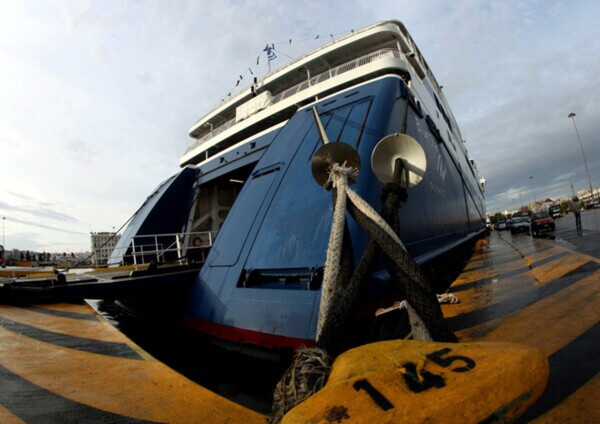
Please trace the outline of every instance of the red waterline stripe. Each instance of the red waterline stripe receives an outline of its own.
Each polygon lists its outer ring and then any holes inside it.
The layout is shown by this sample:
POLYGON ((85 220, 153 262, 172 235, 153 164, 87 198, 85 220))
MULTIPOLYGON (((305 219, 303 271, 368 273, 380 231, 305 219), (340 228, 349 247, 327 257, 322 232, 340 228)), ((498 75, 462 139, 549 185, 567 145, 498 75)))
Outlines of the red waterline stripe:
POLYGON ((249 343, 270 348, 290 348, 310 347, 315 344, 315 340, 294 338, 233 327, 221 324, 206 321, 191 317, 187 317, 182 321, 185 327, 231 341, 243 343, 249 343))

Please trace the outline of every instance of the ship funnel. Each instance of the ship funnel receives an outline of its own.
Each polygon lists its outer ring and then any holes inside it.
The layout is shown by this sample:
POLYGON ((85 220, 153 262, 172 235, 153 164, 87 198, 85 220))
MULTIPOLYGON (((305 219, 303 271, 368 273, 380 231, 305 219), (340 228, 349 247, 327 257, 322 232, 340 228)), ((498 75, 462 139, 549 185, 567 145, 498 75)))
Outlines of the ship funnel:
POLYGON ((371 166, 378 180, 385 184, 393 181, 393 176, 396 160, 399 159, 403 161, 405 169, 408 169, 408 185, 404 172, 401 177, 400 185, 405 188, 412 188, 421 182, 424 177, 427 166, 427 162, 425 152, 419 143, 413 138, 405 134, 396 133, 387 136, 380 140, 373 150, 371 158, 371 166))

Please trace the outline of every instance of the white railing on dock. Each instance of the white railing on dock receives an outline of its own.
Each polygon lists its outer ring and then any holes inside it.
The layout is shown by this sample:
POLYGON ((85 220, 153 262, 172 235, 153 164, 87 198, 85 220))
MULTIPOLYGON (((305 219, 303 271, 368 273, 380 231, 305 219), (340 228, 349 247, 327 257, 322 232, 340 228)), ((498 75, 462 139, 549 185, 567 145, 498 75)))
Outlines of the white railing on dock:
POLYGON ((132 237, 131 243, 125 247, 106 248, 96 250, 96 252, 103 250, 110 250, 110 257, 120 256, 123 264, 128 263, 132 261, 134 265, 138 265, 148 263, 152 261, 161 262, 169 260, 182 260, 190 256, 190 252, 199 251, 204 255, 204 250, 210 248, 218 231, 206 231, 202 232, 174 233, 139 235, 132 237))

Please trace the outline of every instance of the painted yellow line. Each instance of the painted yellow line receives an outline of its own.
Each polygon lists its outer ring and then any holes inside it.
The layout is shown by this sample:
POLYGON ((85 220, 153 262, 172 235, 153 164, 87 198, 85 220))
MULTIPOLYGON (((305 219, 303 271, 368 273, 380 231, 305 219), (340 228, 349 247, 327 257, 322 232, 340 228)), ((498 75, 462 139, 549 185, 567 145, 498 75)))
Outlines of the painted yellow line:
MULTIPOLYGON (((460 304, 442 305, 444 316, 448 318, 485 307, 518 296, 532 286, 539 284, 548 284, 576 269, 588 261, 586 255, 580 255, 569 250, 569 255, 558 258, 547 263, 535 266, 536 262, 544 260, 563 252, 561 249, 548 249, 542 252, 533 252, 523 258, 514 250, 514 259, 503 263, 497 267, 491 265, 491 268, 461 275, 451 286, 450 292, 454 292, 460 298, 460 304), (520 269, 524 271, 507 277, 506 274, 520 269), (484 279, 481 285, 476 283, 484 279), (469 288, 465 289, 465 284, 469 284, 469 288), (533 265, 533 269, 526 269, 533 265)), ((480 334, 481 328, 473 334, 480 334)), ((493 257, 488 260, 493 264, 493 257)), ((486 323, 483 328, 490 325, 486 323)))
POLYGON ((0 404, 0 423, 7 424, 24 424, 24 422, 7 410, 0 404))
POLYGON ((514 243, 514 247, 520 252, 516 254, 524 254, 524 258, 528 265, 532 265, 536 262, 543 260, 556 255, 563 252, 559 249, 554 248, 554 246, 546 250, 538 251, 536 249, 532 250, 526 247, 514 243))
POLYGON ((124 342, 126 338, 112 327, 101 321, 97 320, 91 321, 48 315, 25 309, 6 305, 0 305, 0 318, 4 317, 16 322, 58 333, 65 334, 72 336, 105 341, 118 342, 124 342))
POLYGON ((204 422, 208 423, 241 422, 247 424, 265 422, 262 415, 231 402, 190 381, 159 362, 129 360, 88 353, 61 347, 32 339, 0 328, 0 363, 9 370, 36 385, 59 395, 83 404, 107 411, 139 419, 163 422, 204 422))
POLYGON ((494 278, 504 273, 514 271, 520 268, 528 267, 528 265, 522 258, 515 253, 513 258, 499 265, 495 265, 491 264, 489 267, 472 271, 464 272, 456 279, 452 286, 456 287, 463 284, 475 282, 487 278, 494 278))
POLYGON ((466 272, 462 274, 453 282, 452 286, 456 287, 478 281, 488 278, 493 278, 498 276, 499 272, 497 268, 488 267, 488 268, 475 270, 475 271, 466 272))
POLYGON ((137 270, 143 270, 148 268, 149 264, 142 264, 138 265, 130 265, 114 267, 106 268, 99 268, 93 269, 93 270, 86 273, 87 274, 103 273, 110 272, 121 271, 132 270, 130 271, 137 270))
MULTIPOLYGON (((445 304, 441 305, 445 317, 449 318, 490 306, 494 304, 519 295, 535 285, 535 281, 529 272, 524 271, 509 278, 504 278, 500 275, 495 277, 483 284, 474 286, 468 289, 459 291, 454 291, 454 286, 450 287, 450 292, 455 294, 460 298, 460 303, 454 304, 445 304)), ((522 260, 519 261, 523 264, 522 260)))
POLYGON ((541 243, 544 244, 549 245, 563 251, 566 251, 586 258, 590 261, 594 261, 595 262, 600 263, 600 259, 596 257, 589 255, 586 254, 567 247, 561 244, 541 239, 543 240, 537 240, 541 243))
POLYGON ((531 271, 539 284, 548 284, 559 279, 570 272, 575 270, 590 260, 582 255, 573 254, 568 256, 560 258, 551 262, 534 268, 531 271))
POLYGON ((524 308, 518 312, 506 317, 481 324, 459 332, 457 335, 461 341, 496 341, 521 343, 535 346, 549 355, 569 344, 575 338, 600 321, 600 287, 598 283, 600 272, 597 272, 558 292, 524 308), (487 332, 483 338, 477 336, 487 332))
POLYGON ((38 307, 53 310, 64 311, 69 312, 80 313, 84 314, 97 315, 93 308, 92 308, 87 304, 58 303, 52 303, 54 304, 49 304, 31 305, 38 307))
MULTIPOLYGON (((97 314, 96 317, 100 321, 111 330, 119 334, 122 339, 122 342, 125 343, 135 352, 142 358, 147 361, 154 361, 159 362, 156 358, 142 348, 130 339, 128 338, 110 323, 103 315, 97 314)), ((88 308, 93 310, 93 308, 89 305, 87 305, 88 308)))
POLYGON ((558 405, 537 419, 531 422, 537 424, 574 423, 600 423, 600 403, 599 399, 600 389, 600 374, 594 377, 584 385, 558 405))

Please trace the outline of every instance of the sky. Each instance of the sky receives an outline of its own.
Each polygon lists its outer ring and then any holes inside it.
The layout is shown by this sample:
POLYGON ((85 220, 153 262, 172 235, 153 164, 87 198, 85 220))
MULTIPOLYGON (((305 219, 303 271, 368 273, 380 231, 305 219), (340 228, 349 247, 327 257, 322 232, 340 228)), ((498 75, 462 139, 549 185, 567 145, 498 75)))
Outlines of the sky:
POLYGON ((440 1, 430 0, 328 1, 240 0, 210 1, 23 1, 0 0, 0 210, 6 247, 42 251, 90 251, 90 232, 118 230, 161 181, 178 171, 178 160, 192 141, 187 132, 196 120, 251 80, 250 69, 259 78, 267 72, 263 46, 274 42, 278 53, 274 68, 336 36, 381 20, 398 19, 405 23, 443 89, 470 151, 487 183, 486 200, 488 211, 509 209, 537 198, 569 195, 571 181, 577 191, 589 186, 570 112, 574 112, 594 187, 600 186, 600 79, 600 1, 440 1))

